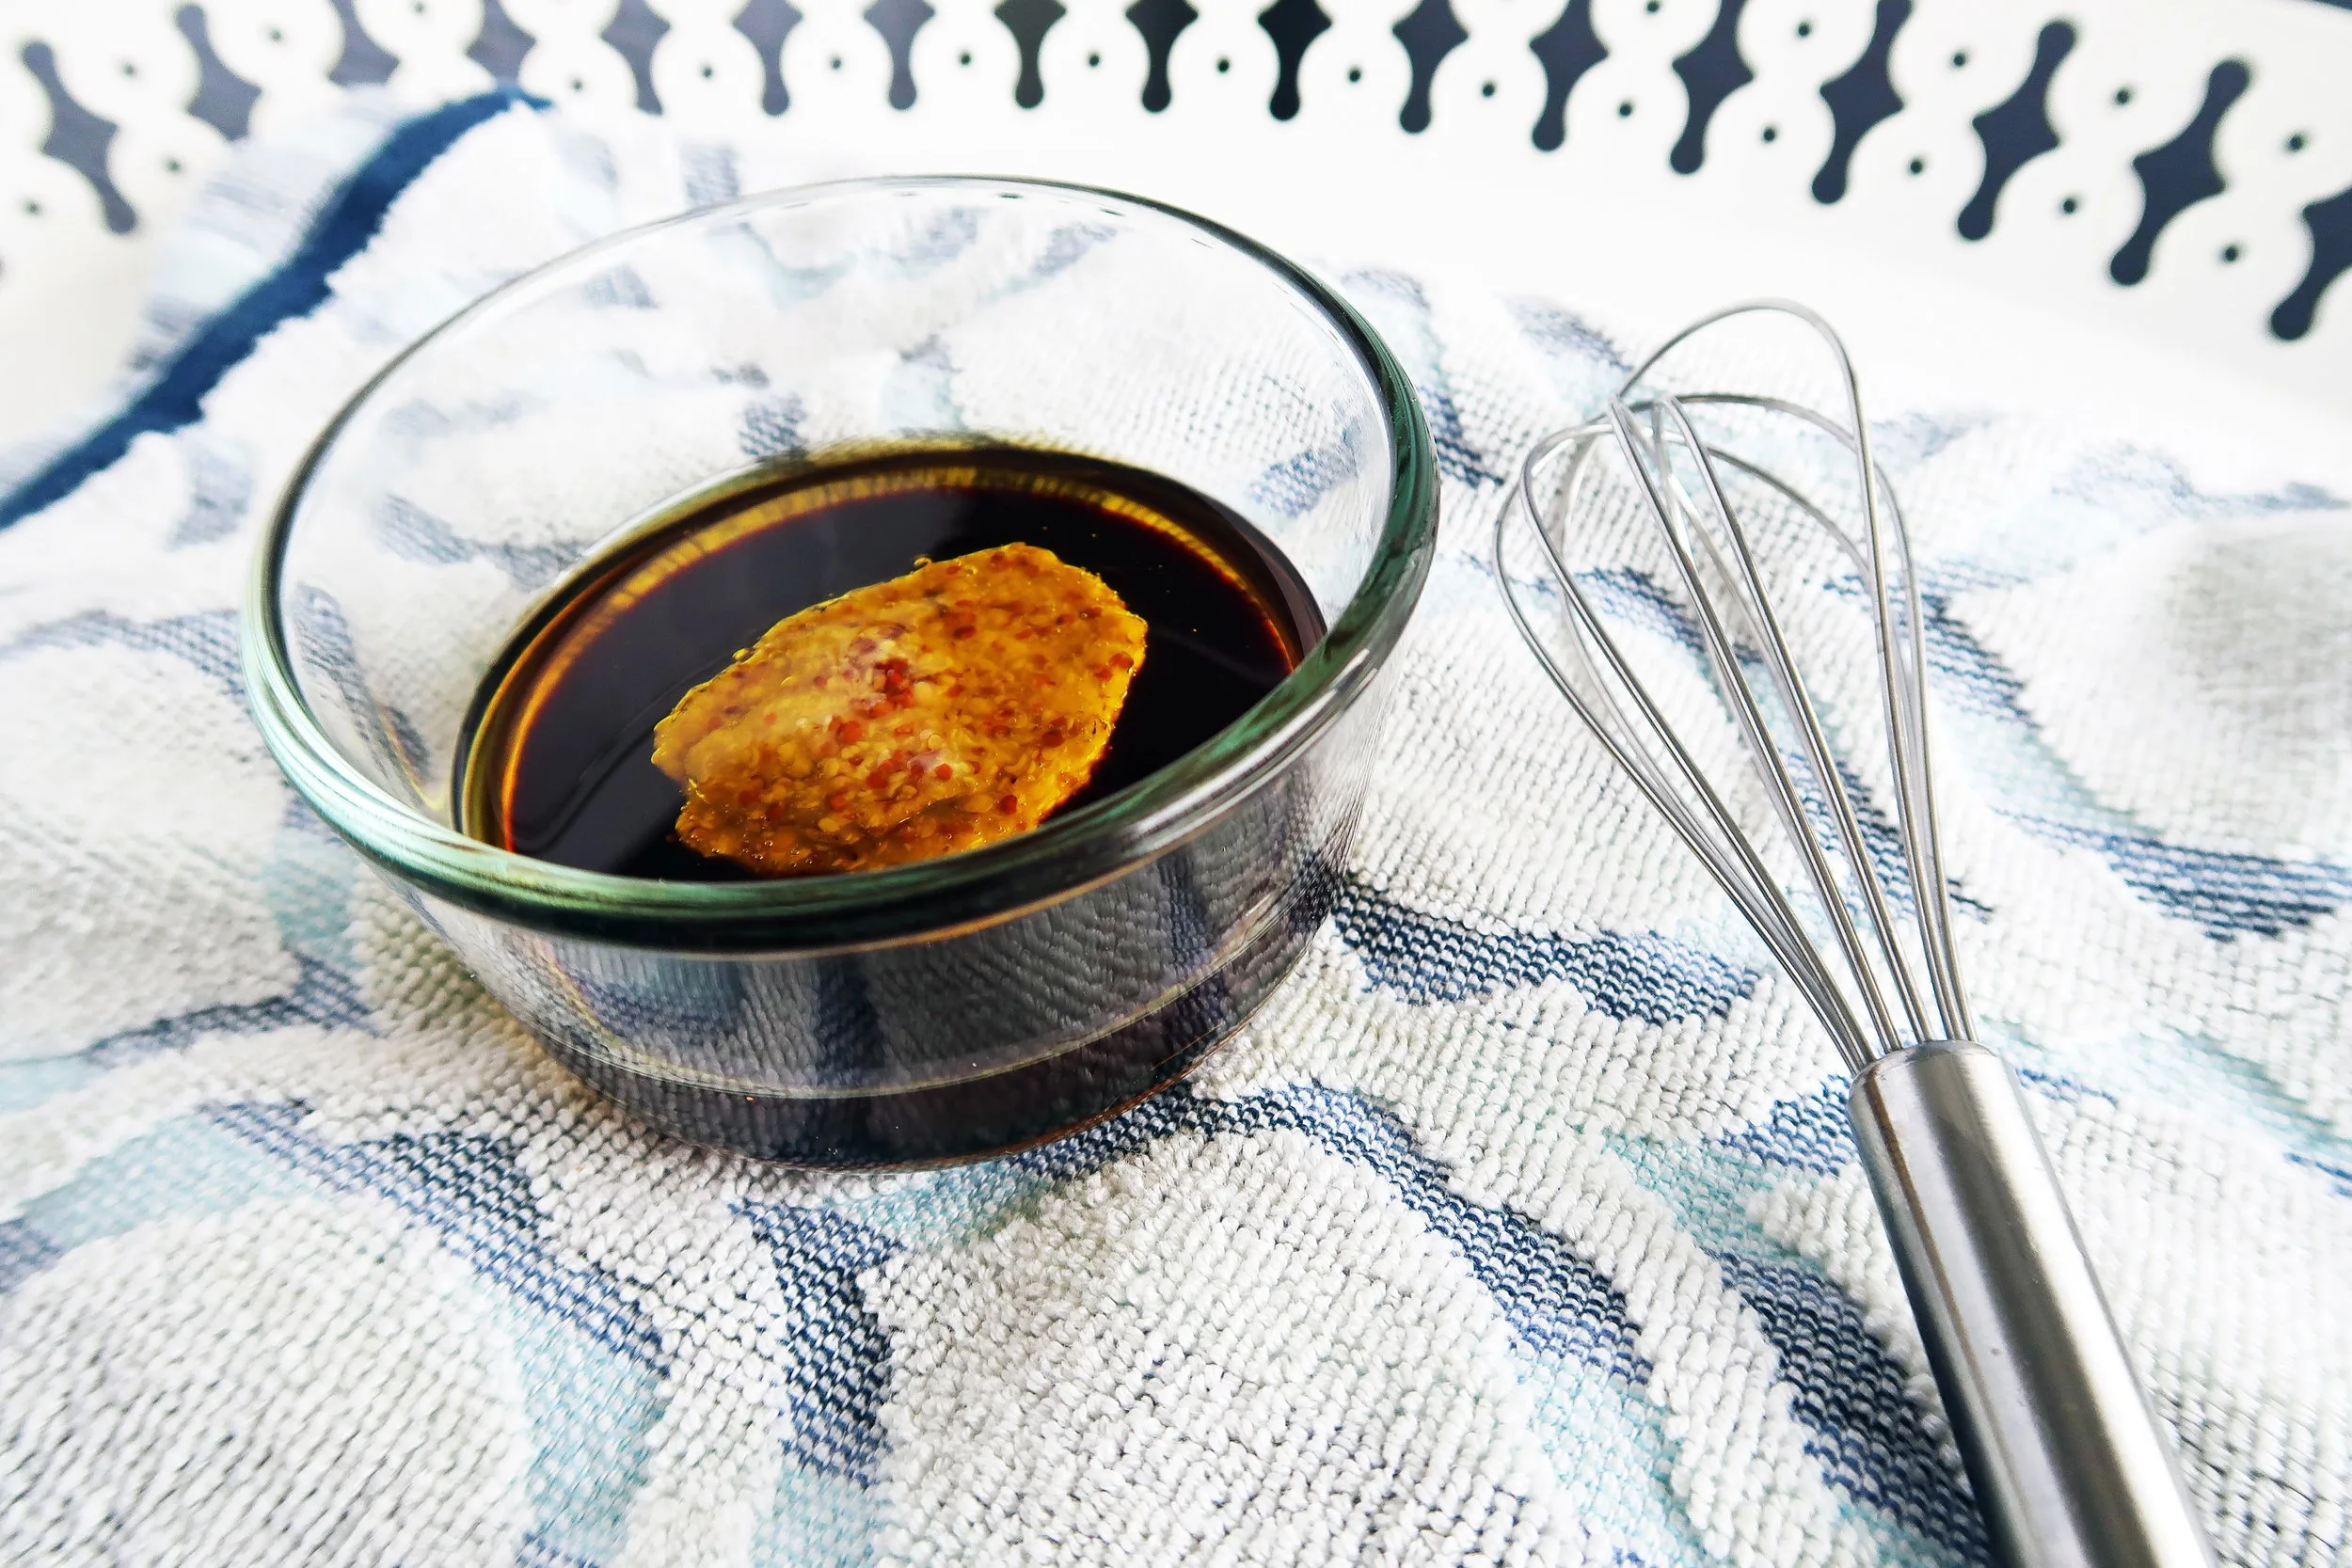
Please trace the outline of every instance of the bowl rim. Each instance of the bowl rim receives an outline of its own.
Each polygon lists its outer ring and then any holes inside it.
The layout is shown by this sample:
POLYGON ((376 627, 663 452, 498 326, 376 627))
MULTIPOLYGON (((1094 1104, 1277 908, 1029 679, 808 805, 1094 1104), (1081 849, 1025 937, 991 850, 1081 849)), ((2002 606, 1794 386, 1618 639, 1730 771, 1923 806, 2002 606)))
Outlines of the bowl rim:
POLYGON ((1334 290, 1272 249, 1214 221, 1152 198, 1075 182, 973 175, 914 175, 838 180, 782 188, 619 230, 530 269, 469 303, 398 352, 350 396, 305 450, 263 527, 250 576, 239 639, 249 700, 266 746, 296 792, 360 854, 405 884, 455 907, 548 933, 674 952, 840 951, 949 936, 1069 898, 1153 860, 1200 832, 1276 776, 1349 707, 1378 673, 1410 616, 1435 551, 1439 485, 1430 430, 1407 375, 1367 321, 1334 290), (1383 410, 1392 471, 1386 516, 1364 575, 1322 640, 1283 681, 1231 726, 1183 758, 1104 800, 980 849, 878 870, 770 881, 707 883, 634 879, 537 861, 470 837, 398 800, 352 765, 307 707, 295 680, 278 590, 295 516, 314 473, 352 418, 412 358, 553 276, 665 230, 831 199, 943 190, 1112 201, 1179 221, 1258 262, 1318 311, 1355 356, 1383 410))

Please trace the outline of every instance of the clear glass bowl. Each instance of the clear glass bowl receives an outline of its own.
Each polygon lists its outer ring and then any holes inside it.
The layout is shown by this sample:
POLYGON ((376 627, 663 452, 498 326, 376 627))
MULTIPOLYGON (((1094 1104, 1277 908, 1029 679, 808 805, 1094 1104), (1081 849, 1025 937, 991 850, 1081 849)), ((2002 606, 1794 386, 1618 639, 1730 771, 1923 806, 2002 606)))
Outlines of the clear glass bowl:
POLYGON ((670 1131, 771 1158, 825 1166, 970 1158, 1057 1135, 1142 1096, 1192 1066, 1264 999, 1328 908, 1374 752, 1390 655, 1426 575, 1438 508, 1428 430, 1406 377, 1364 321, 1311 276, 1232 232, 1146 200, 1081 187, 946 177, 847 182, 775 193, 613 236, 501 287, 402 354, 337 414, 295 477, 263 540, 246 619, 244 655, 262 735, 293 784, 571 1071, 670 1131), (691 883, 612 877, 515 856, 458 831, 456 763, 485 672, 557 581, 678 497, 751 467, 813 463, 880 441, 1009 442, 1089 453, 1165 473, 1230 506, 1282 548, 1317 600, 1328 631, 1292 675, 1239 721, 1179 762, 1121 792, 982 850, 881 871, 755 883, 691 883))

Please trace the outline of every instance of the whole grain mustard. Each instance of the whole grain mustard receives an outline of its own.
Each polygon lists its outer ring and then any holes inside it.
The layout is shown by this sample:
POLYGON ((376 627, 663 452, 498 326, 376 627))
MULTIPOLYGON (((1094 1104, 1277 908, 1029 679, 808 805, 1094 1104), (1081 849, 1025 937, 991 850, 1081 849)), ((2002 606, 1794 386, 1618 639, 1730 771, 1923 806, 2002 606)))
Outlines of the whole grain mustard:
POLYGON ((1103 755, 1145 651, 1146 626, 1101 578, 1033 546, 1009 545, 934 563, 800 611, 779 622, 718 675, 690 690, 656 727, 653 762, 686 789, 675 830, 690 847, 777 877, 882 867, 977 847, 1031 829, 1087 784, 1103 755))

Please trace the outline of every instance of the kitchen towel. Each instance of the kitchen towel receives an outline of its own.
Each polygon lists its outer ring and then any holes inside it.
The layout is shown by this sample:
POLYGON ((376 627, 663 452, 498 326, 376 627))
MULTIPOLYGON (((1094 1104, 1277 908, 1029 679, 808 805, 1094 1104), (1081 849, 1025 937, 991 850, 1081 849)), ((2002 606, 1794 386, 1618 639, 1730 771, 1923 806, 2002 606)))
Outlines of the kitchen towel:
MULTIPOLYGON (((1104 1126, 1018 1157, 912 1175, 812 1176, 651 1134, 557 1069, 280 780, 245 711, 236 619, 259 524, 325 419, 405 341, 497 282, 605 231, 792 179, 791 148, 576 122, 507 93, 415 114, 366 93, 304 133, 244 149, 166 250, 141 349, 103 417, 0 461, 0 1549, 8 1562, 532 1564, 1168 1563, 1968 1563, 1987 1552, 1843 1117, 1844 1076, 1825 1037, 1692 860, 1614 775, 1518 644, 1496 597, 1488 530, 1528 444, 1597 406, 1643 344, 1603 313, 1365 266, 1327 266, 1414 375, 1437 439, 1446 519, 1338 908, 1275 1000, 1185 1084, 1104 1126)), ((2233 1563, 2324 1564, 2346 1552, 2352 1441, 2352 506, 2291 471, 2212 480, 2195 460, 1994 408, 1880 408, 1879 448, 1919 543, 1957 937, 1985 1032, 2016 1064, 2117 1315, 2220 1554, 2233 1563)))

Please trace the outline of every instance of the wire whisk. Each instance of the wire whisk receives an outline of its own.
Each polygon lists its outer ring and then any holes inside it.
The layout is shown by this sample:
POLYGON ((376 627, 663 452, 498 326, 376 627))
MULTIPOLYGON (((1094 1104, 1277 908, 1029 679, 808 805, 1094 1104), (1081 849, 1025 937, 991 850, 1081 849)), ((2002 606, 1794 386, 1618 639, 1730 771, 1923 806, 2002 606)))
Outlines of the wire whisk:
POLYGON ((1941 853, 1927 723, 1928 638, 1919 578, 1898 499, 1875 459, 1851 358, 1829 324, 1804 305, 1760 300, 1715 312, 1679 332, 1636 369, 1598 418, 1539 441, 1523 461, 1515 501, 1497 515, 1493 559, 1511 618, 1549 677, 1616 763, 1712 874, 1826 1029, 1854 1076, 1849 1115, 1994 1550, 2014 1567, 2188 1568, 2210 1560, 2009 1068, 1977 1038, 1954 945, 1951 885, 1941 853), (1794 318, 1826 347, 1836 389, 1834 412, 1765 391, 1673 392, 1648 385, 1663 359, 1719 325, 1746 315, 1794 318), (1688 677, 1629 657, 1627 631, 1639 625, 1694 655, 1748 766, 1710 768, 1701 755, 1719 734, 1678 731, 1666 712, 1688 705, 1688 677), (1812 598, 1799 606, 1812 636, 1792 638, 1786 583, 1807 545, 1829 553, 1812 586, 1865 605, 1875 691, 1857 702, 1850 641, 1843 662, 1812 598), (1662 575, 1576 567, 1587 539, 1613 539, 1627 515, 1666 560, 1662 575), (1513 574, 1513 527, 1534 538, 1538 572, 1513 574), (1777 840, 1751 833, 1758 789, 1777 840), (1872 797, 1873 772, 1893 806, 1891 825, 1872 797), (1625 613, 1629 583, 1647 613, 1625 613), (1801 661, 1798 641, 1823 657, 1801 661))

